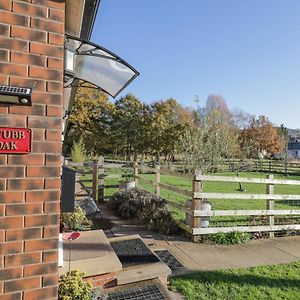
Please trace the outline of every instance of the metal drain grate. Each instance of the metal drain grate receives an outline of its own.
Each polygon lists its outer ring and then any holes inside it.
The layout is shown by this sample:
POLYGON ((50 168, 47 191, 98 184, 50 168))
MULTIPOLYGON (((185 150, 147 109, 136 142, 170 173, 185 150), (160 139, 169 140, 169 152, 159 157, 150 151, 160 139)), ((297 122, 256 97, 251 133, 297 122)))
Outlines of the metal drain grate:
POLYGON ((173 271, 179 268, 183 268, 183 265, 167 250, 161 250, 157 251, 154 251, 155 253, 160 259, 162 261, 169 266, 169 268, 173 271))
POLYGON ((108 300, 166 300, 167 298, 165 297, 157 286, 153 284, 154 285, 149 285, 137 288, 133 288, 121 291, 110 293, 108 295, 108 300))
POLYGON ((123 267, 128 267, 130 266, 143 264, 159 262, 159 260, 152 252, 144 243, 141 239, 137 238, 138 239, 133 239, 114 242, 110 243, 113 249, 121 262, 123 267))

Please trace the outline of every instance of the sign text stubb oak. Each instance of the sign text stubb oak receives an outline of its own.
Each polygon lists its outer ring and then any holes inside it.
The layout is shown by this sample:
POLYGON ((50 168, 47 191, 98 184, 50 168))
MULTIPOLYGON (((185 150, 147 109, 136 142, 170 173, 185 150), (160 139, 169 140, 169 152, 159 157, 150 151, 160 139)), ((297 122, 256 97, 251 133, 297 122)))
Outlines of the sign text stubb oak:
POLYGON ((31 129, 25 128, 14 128, 0 127, 0 153, 5 154, 22 154, 29 153, 31 150, 31 129))

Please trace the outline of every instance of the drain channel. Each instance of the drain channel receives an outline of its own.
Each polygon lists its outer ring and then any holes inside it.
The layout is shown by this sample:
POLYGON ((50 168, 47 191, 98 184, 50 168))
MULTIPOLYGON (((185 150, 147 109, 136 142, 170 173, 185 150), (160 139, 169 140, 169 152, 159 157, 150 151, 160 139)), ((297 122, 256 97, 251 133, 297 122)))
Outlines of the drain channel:
POLYGON ((172 271, 176 270, 180 268, 183 268, 183 265, 167 250, 160 250, 158 251, 154 251, 157 256, 158 256, 161 261, 168 265, 168 266, 172 271))

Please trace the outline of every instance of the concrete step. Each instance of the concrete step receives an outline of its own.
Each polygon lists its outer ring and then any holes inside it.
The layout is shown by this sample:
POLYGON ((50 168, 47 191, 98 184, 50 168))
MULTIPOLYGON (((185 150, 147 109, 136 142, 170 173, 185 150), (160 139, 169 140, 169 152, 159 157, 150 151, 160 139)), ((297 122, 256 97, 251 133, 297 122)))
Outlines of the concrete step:
POLYGON ((92 276, 110 273, 114 273, 122 270, 122 265, 111 246, 106 236, 102 230, 94 230, 90 231, 80 232, 80 236, 78 239, 71 242, 67 241, 63 241, 63 254, 64 258, 63 265, 59 270, 60 275, 66 273, 69 269, 69 261, 70 255, 69 248, 71 251, 70 268, 79 270, 85 273, 85 276, 92 276))
MULTIPOLYGON (((171 275, 171 271, 169 267, 164 263, 158 260, 157 262, 147 263, 138 265, 134 265, 127 267, 123 267, 123 269, 117 272, 117 279, 118 285, 122 285, 126 284, 158 278, 163 281, 167 281, 167 276, 171 275)), ((125 236, 112 238, 108 239, 110 243, 115 242, 132 240, 133 239, 140 239, 149 250, 157 257, 153 251, 144 243, 139 235, 133 235, 129 236, 125 236)))

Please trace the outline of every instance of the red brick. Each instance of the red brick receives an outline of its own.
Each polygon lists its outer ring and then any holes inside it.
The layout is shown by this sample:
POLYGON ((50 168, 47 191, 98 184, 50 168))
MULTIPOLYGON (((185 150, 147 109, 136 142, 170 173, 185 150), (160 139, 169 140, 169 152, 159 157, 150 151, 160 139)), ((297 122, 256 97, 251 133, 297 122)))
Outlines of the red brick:
POLYGON ((10 268, 0 269, 0 281, 3 280, 9 280, 22 277, 22 269, 21 267, 17 267, 15 268, 10 268))
POLYGON ((65 12, 61 10, 51 9, 50 10, 50 19, 54 21, 60 22, 64 22, 65 16, 65 12))
POLYGON ((56 250, 53 250, 49 251, 45 251, 43 254, 43 262, 57 262, 58 260, 58 251, 56 250))
POLYGON ((48 141, 49 142, 33 142, 32 148, 32 152, 35 153, 58 153, 56 154, 61 153, 61 147, 60 143, 48 141))
POLYGON ((56 273, 58 269, 58 264, 56 263, 40 263, 38 264, 26 266, 24 268, 24 277, 28 277, 32 276, 43 275, 49 274, 56 273))
MULTIPOLYGON (((0 217, 0 229, 20 228, 24 227, 23 226, 23 218, 22 216, 18 216, 16 217, 0 217)), ((0 252, 1 254, 1 250, 0 252)))
POLYGON ((11 229, 6 231, 6 241, 13 241, 24 240, 37 239, 42 237, 42 228, 24 228, 22 229, 11 229))
POLYGON ((7 63, 9 56, 9 52, 6 50, 1 49, 0 52, 0 60, 2 61, 6 61, 7 63))
POLYGON ((27 27, 29 23, 29 18, 26 16, 25 16, 4 11, 0 11, 0 19, 2 23, 10 24, 11 25, 18 25, 22 26, 27 27))
POLYGON ((47 34, 45 31, 41 31, 30 28, 19 27, 13 26, 11 30, 11 37, 16 38, 18 38, 30 41, 42 42, 46 42, 47 40, 47 34))
POLYGON ((41 252, 34 252, 32 253, 20 253, 12 255, 7 255, 5 258, 5 267, 21 266, 25 265, 38 263, 41 262, 41 252))
MULTIPOLYGON (((4 24, 0 24, 0 35, 3 36, 9 36, 9 27, 11 26, 4 24)), ((1 47, 2 49, 2 44, 1 47)))
POLYGON ((61 179, 55 178, 46 178, 45 181, 45 188, 48 189, 59 189, 61 186, 61 179))
POLYGON ((48 190, 44 190, 42 191, 30 191, 26 192, 26 201, 27 203, 38 202, 46 202, 51 201, 56 202, 54 201, 59 201, 60 197, 60 191, 58 190, 54 190, 46 191, 48 190))
POLYGON ((45 6, 52 8, 63 10, 65 9, 65 0, 55 0, 57 1, 49 0, 32 0, 32 3, 40 5, 45 6))
POLYGON ((43 105, 34 105, 30 106, 14 106, 10 107, 9 112, 9 113, 16 114, 26 115, 39 116, 44 116, 45 114, 45 106, 43 105))
POLYGON ((59 224, 59 220, 60 218, 58 214, 48 214, 46 215, 33 215, 25 216, 25 226, 28 227, 33 227, 42 226, 59 224))
POLYGON ((45 130, 43 129, 33 128, 32 131, 33 140, 36 141, 44 141, 45 139, 45 130))
POLYGON ((49 81, 48 83, 47 81, 47 91, 50 92, 55 92, 62 93, 63 89, 63 87, 62 83, 58 82, 49 81))
POLYGON ((60 202, 46 202, 44 205, 44 209, 45 213, 59 213, 60 211, 60 202))
POLYGON ((0 295, 0 300, 20 300, 24 299, 22 297, 22 292, 17 292, 19 293, 11 293, 0 295))
POLYGON ((13 7, 13 12, 19 13, 28 16, 39 17, 43 18, 47 18, 47 7, 36 6, 28 3, 20 2, 15 2, 14 0, 13 7))
POLYGON ((54 249, 58 247, 58 238, 54 239, 47 239, 37 240, 25 241, 25 250, 26 252, 37 251, 45 250, 54 249))
MULTIPOLYGON (((59 226, 48 226, 43 228, 43 237, 46 238, 57 238, 59 234, 59 226)), ((54 204, 58 204, 58 207, 56 207, 50 210, 49 212, 58 212, 60 207, 59 204, 61 203, 57 202, 54 202, 54 204)), ((51 204, 53 203, 50 203, 49 202, 50 206, 49 208, 51 208, 51 204)), ((44 203, 46 204, 44 205, 48 204, 48 203, 44 203)))
POLYGON ((28 215, 41 214, 43 211, 43 204, 41 203, 27 203, 25 204, 8 204, 6 210, 6 214, 7 216, 18 215, 28 215))
MULTIPOLYGON (((32 66, 30 66, 29 71, 29 76, 32 77, 46 79, 46 80, 61 81, 62 79, 62 71, 56 70, 52 70, 38 67, 32 66)), ((1 69, 1 63, 0 65, 0 71, 1 69)))
POLYGON ((47 108, 47 116, 52 117, 60 117, 61 119, 62 113, 62 107, 60 106, 52 106, 48 105, 47 108))
POLYGON ((7 162, 7 157, 9 156, 5 155, 0 155, 0 165, 5 165, 7 162))
POLYGON ((61 130, 46 130, 46 140, 51 141, 62 141, 62 134, 61 130))
POLYGON ((21 155, 23 156, 17 155, 9 155, 8 158, 8 164, 13 165, 43 165, 44 163, 44 155, 42 154, 31 154, 31 153, 27 155, 21 155))
POLYGON ((61 34, 49 33, 48 40, 50 44, 61 45, 59 46, 64 45, 64 35, 61 34))
POLYGON ((0 191, 5 191, 6 189, 6 179, 0 179, 0 191))
POLYGON ((0 177, 5 178, 15 178, 24 177, 25 173, 25 167, 23 166, 0 166, 0 177))
POLYGON ((60 154, 46 154, 46 165, 62 165, 63 159, 62 155, 60 154))
POLYGON ((0 205, 0 217, 4 216, 5 208, 5 206, 4 205, 0 205))
POLYGON ((18 279, 10 281, 4 283, 5 292, 9 293, 10 292, 20 291, 29 290, 33 289, 38 288, 41 286, 40 277, 35 277, 37 278, 32 278, 18 279))
POLYGON ((0 10, 4 10, 9 11, 11 10, 11 1, 7 0, 5 1, 0 2, 0 10))
POLYGON ((42 286, 53 286, 58 285, 59 278, 58 274, 54 274, 56 275, 48 275, 43 277, 42 280, 42 286))
MULTIPOLYGON (((34 42, 30 42, 30 53, 42 55, 46 55, 52 57, 57 57, 61 58, 61 62, 62 61, 64 54, 63 47, 59 47, 56 45, 47 44, 34 42)), ((48 66, 51 68, 49 65, 48 66)))
MULTIPOLYGON (((62 105, 63 101, 63 94, 61 93, 46 93, 35 92, 31 95, 34 97, 35 104, 36 103, 51 105, 62 105)), ((61 85, 60 81, 59 83, 58 81, 57 83, 61 85)))
POLYGON ((62 123, 61 118, 47 117, 29 116, 28 119, 28 127, 31 128, 40 128, 49 129, 47 128, 56 129, 61 129, 62 125, 62 123))
POLYGON ((0 230, 0 242, 3 242, 4 240, 5 235, 5 231, 4 230, 0 230))
POLYGON ((10 190, 27 190, 25 191, 31 190, 35 190, 42 189, 44 185, 43 179, 41 178, 34 179, 28 178, 24 178, 22 179, 8 179, 8 185, 7 189, 10 190))
MULTIPOLYGON (((10 84, 14 86, 27 87, 28 87, 32 88, 33 92, 32 94, 36 91, 42 92, 46 90, 46 81, 37 79, 22 78, 16 77, 10 77, 10 84)), ((35 104, 35 99, 34 95, 32 95, 32 98, 35 104)))
POLYGON ((10 191, 6 191, 4 192, 0 192, 0 203, 5 203, 3 204, 12 203, 19 203, 23 202, 24 198, 24 193, 22 192, 10 191))
MULTIPOLYGON (((29 291, 25 291, 24 294, 24 300, 36 300, 34 299, 42 300, 46 299, 55 298, 57 299, 57 291, 58 287, 56 286, 52 287, 50 287, 46 288, 46 287, 29 291)), ((54 1, 53 3, 55 3, 54 1)))
POLYGON ((28 65, 41 66, 46 66, 46 57, 41 55, 32 54, 19 52, 11 52, 11 62, 28 65))
POLYGON ((31 21, 31 27, 46 31, 51 32, 57 33, 64 34, 64 25, 63 23, 59 23, 51 20, 40 19, 36 18, 32 18, 31 21))
MULTIPOLYGON (((8 85, 9 79, 9 77, 5 75, 6 76, 0 75, 0 84, 4 85, 8 85)), ((5 107, 5 104, 1 104, 1 113, 7 113, 7 107, 5 107), (6 109, 6 111, 2 111, 2 109, 6 109)))
POLYGON ((2 36, 0 36, 0 48, 5 49, 17 51, 21 51, 26 52, 28 51, 28 42, 26 41, 15 39, 9 38, 2 36))
POLYGON ((11 64, 12 63, 1 63, 0 61, 0 73, 8 75, 19 76, 27 76, 27 66, 11 64))
POLYGON ((28 166, 27 169, 27 174, 26 172, 27 177, 59 177, 61 168, 59 167, 46 166, 40 167, 32 166, 28 166))
POLYGON ((11 127, 26 127, 26 116, 22 116, 6 115, 0 115, 0 126, 5 127, 9 125, 11 127))
POLYGON ((56 69, 61 70, 64 68, 63 61, 62 59, 54 58, 49 57, 48 60, 47 66, 52 69, 56 69))
POLYGON ((17 241, 19 242, 13 242, 7 243, 9 242, 1 243, 0 244, 0 253, 3 255, 16 253, 20 254, 18 253, 22 252, 23 246, 23 242, 21 241, 17 241))

